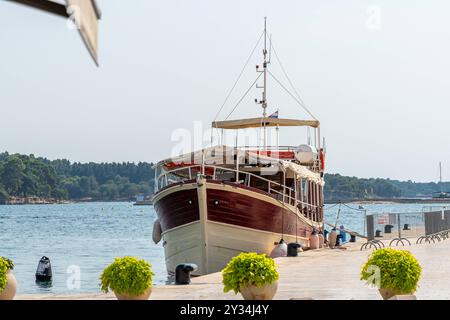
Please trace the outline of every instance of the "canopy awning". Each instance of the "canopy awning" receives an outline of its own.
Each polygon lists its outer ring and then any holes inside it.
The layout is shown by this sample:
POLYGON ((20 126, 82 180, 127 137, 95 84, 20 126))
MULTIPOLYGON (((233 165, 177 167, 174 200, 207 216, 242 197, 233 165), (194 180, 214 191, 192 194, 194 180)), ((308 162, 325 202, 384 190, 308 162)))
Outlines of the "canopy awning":
POLYGON ((288 126, 307 126, 317 128, 320 126, 320 122, 316 120, 306 120, 288 119, 284 119, 265 117, 265 118, 262 117, 258 118, 253 118, 232 120, 220 121, 216 121, 212 122, 212 128, 231 129, 236 129, 255 128, 265 126, 265 127, 288 126))
POLYGON ((311 181, 322 186, 324 185, 324 179, 319 175, 321 174, 312 171, 306 167, 297 164, 289 161, 282 161, 282 164, 285 170, 289 170, 296 174, 298 178, 304 179, 310 181, 311 181))

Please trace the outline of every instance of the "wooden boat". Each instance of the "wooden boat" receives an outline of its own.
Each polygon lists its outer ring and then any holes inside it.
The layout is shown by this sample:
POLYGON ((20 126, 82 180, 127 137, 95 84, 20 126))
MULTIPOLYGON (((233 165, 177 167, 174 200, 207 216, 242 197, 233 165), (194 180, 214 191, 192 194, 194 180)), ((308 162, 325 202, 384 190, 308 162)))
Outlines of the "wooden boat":
POLYGON ((264 132, 264 142, 262 146, 249 147, 228 146, 221 144, 161 161, 155 165, 155 191, 152 201, 158 216, 158 221, 164 248, 167 270, 172 274, 179 263, 196 263, 199 269, 193 275, 200 275, 219 271, 224 268, 231 258, 242 252, 256 252, 269 254, 282 239, 287 243, 296 242, 309 247, 309 237, 313 230, 323 230, 323 197, 324 151, 321 145, 319 120, 283 119, 273 115, 267 116, 266 86, 268 70, 267 29, 264 28, 264 60, 261 71, 257 66, 257 71, 264 79, 262 98, 259 102, 264 110, 261 117, 234 120, 214 121, 212 127, 219 130, 236 130, 258 128, 264 132), (276 129, 278 134, 279 127, 306 127, 314 132, 314 139, 307 144, 296 146, 268 146, 266 142, 266 129, 276 129))

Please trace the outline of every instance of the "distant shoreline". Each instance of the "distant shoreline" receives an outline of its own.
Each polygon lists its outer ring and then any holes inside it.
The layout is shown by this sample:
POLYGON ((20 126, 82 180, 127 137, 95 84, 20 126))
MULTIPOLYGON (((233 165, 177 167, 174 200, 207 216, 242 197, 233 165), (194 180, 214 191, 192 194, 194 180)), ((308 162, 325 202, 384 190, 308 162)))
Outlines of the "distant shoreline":
POLYGON ((17 198, 12 201, 8 201, 4 203, 0 203, 0 205, 12 205, 16 206, 25 205, 55 205, 68 204, 91 203, 97 203, 104 202, 109 203, 109 202, 113 203, 124 202, 134 203, 136 201, 132 200, 119 199, 117 200, 103 200, 99 199, 83 200, 65 200, 43 199, 32 200, 28 199, 22 199, 18 200, 17 198))
POLYGON ((375 204, 388 203, 415 203, 419 204, 421 203, 425 204, 430 203, 435 203, 450 204, 450 198, 446 199, 421 198, 420 198, 381 198, 377 199, 341 199, 325 200, 325 204, 349 203, 354 203, 369 204, 373 203, 375 204))

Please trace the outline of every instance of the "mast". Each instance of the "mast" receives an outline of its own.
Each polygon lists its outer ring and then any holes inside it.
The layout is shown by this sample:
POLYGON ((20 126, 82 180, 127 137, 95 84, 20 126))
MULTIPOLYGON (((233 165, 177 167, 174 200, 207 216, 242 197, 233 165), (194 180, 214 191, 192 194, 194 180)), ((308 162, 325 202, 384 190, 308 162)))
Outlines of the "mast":
MULTIPOLYGON (((264 45, 263 54, 264 58, 263 65, 263 70, 257 72, 263 72, 263 86, 261 87, 257 85, 257 88, 262 88, 263 90, 262 95, 262 99, 260 102, 261 106, 262 104, 263 112, 263 119, 267 117, 267 66, 269 62, 267 59, 268 50, 267 49, 267 17, 265 17, 264 20, 264 45)), ((263 136, 264 134, 263 140, 264 150, 267 150, 266 135, 266 127, 265 122, 262 123, 263 129, 263 136)))
POLYGON ((442 164, 443 163, 439 162, 440 178, 440 190, 441 194, 443 193, 442 178, 442 164))
MULTIPOLYGON (((267 19, 265 16, 264 23, 264 51, 263 49, 264 61, 263 67, 264 73, 264 82, 263 87, 264 85, 263 94, 263 105, 262 103, 263 111, 263 119, 267 116, 266 112, 267 106, 267 102, 266 98, 267 90, 267 19)), ((264 124, 264 150, 268 149, 267 148, 266 144, 266 130, 265 121, 264 124)))

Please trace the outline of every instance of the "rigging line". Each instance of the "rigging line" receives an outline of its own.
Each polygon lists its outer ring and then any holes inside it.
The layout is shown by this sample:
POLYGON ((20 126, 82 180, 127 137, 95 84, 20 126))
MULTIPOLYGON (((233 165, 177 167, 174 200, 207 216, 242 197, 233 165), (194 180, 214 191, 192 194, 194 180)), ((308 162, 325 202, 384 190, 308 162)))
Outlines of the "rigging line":
POLYGON ((344 203, 342 203, 344 206, 350 209, 357 211, 367 211, 364 209, 360 209, 352 207, 344 203))
POLYGON ((294 96, 279 80, 274 76, 270 70, 267 70, 270 76, 286 91, 301 107, 315 120, 317 120, 317 118, 309 111, 307 107, 300 102, 297 97, 294 96))
POLYGON ((247 90, 245 93, 237 103, 233 109, 227 116, 225 119, 226 121, 230 116, 236 109, 243 100, 245 98, 252 88, 263 74, 264 73, 260 73, 253 83, 251 85, 247 90))
POLYGON ((246 62, 239 75, 231 89, 228 94, 222 105, 216 115, 214 119, 214 121, 216 121, 220 113, 227 102, 240 79, 249 62, 260 42, 264 34, 264 32, 262 32, 258 40, 251 53, 246 62))
POLYGON ((339 203, 336 203, 330 206, 326 207, 324 205, 324 209, 328 210, 335 207, 341 203, 342 202, 337 202, 339 203))
MULTIPOLYGON (((298 243, 298 218, 299 220, 298 213, 298 208, 296 205, 296 225, 295 223, 296 233, 295 231, 296 235, 296 243, 298 243)), ((297 195, 296 196, 297 198, 297 195)))
POLYGON ((338 212, 337 211, 336 221, 334 227, 335 228, 336 228, 339 220, 341 209, 341 205, 339 205, 338 212))
POLYGON ((274 53, 277 60, 283 72, 291 87, 296 94, 298 98, 303 104, 305 107, 306 105, 306 104, 301 97, 301 96, 299 93, 296 89, 286 71, 273 45, 272 43, 274 53))

